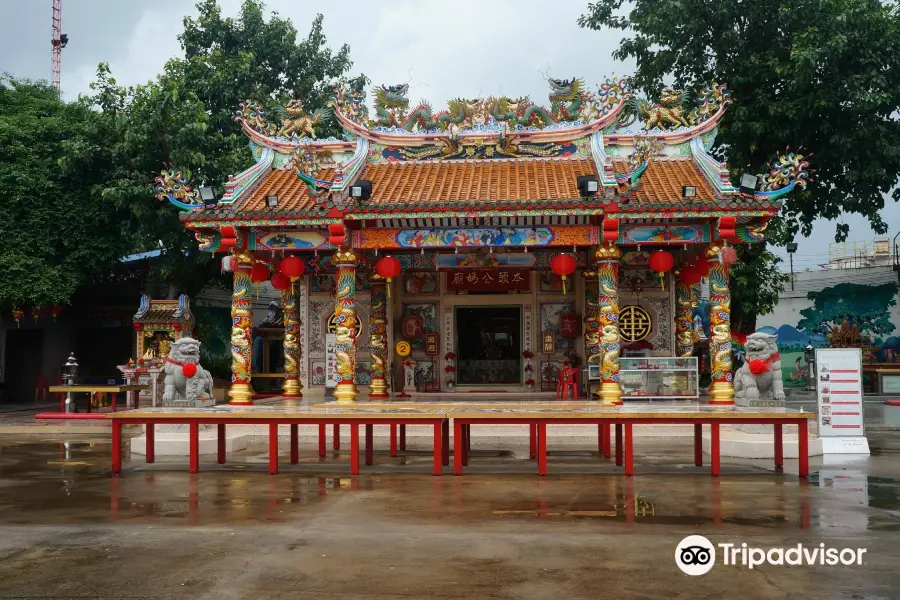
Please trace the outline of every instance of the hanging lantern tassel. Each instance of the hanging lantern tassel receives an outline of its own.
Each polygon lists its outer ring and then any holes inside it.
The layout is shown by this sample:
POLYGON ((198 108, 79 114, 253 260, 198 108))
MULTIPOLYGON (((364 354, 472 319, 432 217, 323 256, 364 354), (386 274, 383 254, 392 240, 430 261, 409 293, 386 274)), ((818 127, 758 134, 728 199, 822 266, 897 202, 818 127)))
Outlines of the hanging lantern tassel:
POLYGON ((562 286, 562 291, 563 295, 566 295, 566 282, 567 278, 566 274, 561 276, 562 286))
POLYGON ((665 273, 663 272, 659 272, 659 276, 660 280, 661 288, 662 291, 665 291, 665 273))
POLYGON ((387 287, 386 285, 387 291, 387 297, 391 299, 391 284, 392 278, 388 278, 386 279, 387 283, 387 287))

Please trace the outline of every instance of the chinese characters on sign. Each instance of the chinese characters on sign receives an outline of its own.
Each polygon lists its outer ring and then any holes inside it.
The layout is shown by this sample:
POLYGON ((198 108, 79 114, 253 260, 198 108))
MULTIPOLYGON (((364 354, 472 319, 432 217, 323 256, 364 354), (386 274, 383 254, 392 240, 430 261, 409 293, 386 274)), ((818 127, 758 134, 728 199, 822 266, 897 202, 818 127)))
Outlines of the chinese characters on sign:
POLYGON ((495 270, 448 271, 447 288, 450 292, 464 293, 479 292, 510 293, 528 292, 530 288, 530 272, 526 270, 499 269, 495 270))
POLYGON ((429 356, 434 356, 438 355, 438 334, 435 332, 430 332, 425 334, 425 354, 429 356))
POLYGON ((326 388, 335 388, 341 379, 336 370, 336 334, 326 334, 326 388))
POLYGON ((545 331, 542 334, 542 353, 550 355, 554 354, 556 349, 555 339, 555 335, 553 332, 545 331))

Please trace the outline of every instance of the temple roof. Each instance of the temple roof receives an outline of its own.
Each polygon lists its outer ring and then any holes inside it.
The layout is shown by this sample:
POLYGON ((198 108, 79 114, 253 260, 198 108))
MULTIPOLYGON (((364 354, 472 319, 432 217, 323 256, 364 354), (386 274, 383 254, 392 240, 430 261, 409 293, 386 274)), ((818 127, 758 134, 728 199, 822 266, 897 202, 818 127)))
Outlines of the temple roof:
POLYGON ((780 196, 807 181, 803 155, 780 155, 756 195, 741 195, 731 183, 728 169, 710 155, 718 122, 730 101, 724 87, 714 84, 701 91, 690 106, 682 93, 666 88, 657 103, 634 97, 626 78, 610 78, 592 92, 579 80, 550 80, 550 104, 542 107, 526 98, 453 99, 446 110, 433 111, 427 102, 410 107, 406 86, 380 86, 374 89, 375 107, 371 114, 363 102, 363 89, 339 89, 331 109, 345 132, 345 139, 315 139, 315 125, 327 115, 321 110, 308 115, 296 100, 283 109, 278 125, 259 103, 245 102, 235 116, 248 136, 257 164, 230 179, 216 208, 205 208, 183 172, 161 172, 157 194, 188 212, 181 218, 199 231, 231 224, 278 226, 318 226, 339 221, 377 218, 381 213, 464 211, 536 211, 541 215, 563 214, 577 207, 585 215, 676 212, 684 219, 683 211, 713 212, 767 218, 778 212, 780 196), (371 183, 371 198, 360 204, 350 197, 350 188, 363 179, 371 183), (599 188, 596 195, 582 195, 577 186, 579 176, 594 176, 599 188), (696 197, 683 198, 683 186, 696 187, 696 197), (276 208, 266 206, 270 195, 279 197, 276 208))

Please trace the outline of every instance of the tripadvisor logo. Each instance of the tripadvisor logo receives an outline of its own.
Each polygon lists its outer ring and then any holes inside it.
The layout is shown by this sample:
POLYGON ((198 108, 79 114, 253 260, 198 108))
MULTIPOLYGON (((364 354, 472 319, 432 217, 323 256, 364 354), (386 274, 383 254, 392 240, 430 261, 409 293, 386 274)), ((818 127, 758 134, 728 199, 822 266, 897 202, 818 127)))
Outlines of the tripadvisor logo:
POLYGON ((751 547, 747 544, 721 543, 715 545, 703 536, 692 535, 681 540, 675 551, 675 562, 681 571, 692 576, 704 575, 710 571, 716 563, 717 547, 721 558, 721 564, 727 566, 742 566, 752 569, 760 565, 783 566, 811 566, 862 565, 863 556, 868 550, 864 548, 833 548, 821 543, 817 546, 806 547, 802 544, 787 548, 771 548, 767 549, 751 547))

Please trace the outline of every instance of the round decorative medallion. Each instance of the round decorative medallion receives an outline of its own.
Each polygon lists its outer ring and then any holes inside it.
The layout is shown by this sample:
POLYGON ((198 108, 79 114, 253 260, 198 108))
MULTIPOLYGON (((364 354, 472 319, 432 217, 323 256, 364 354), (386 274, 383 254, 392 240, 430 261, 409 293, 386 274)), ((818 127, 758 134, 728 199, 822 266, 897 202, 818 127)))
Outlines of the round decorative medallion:
POLYGON ((652 316, 643 308, 636 305, 629 305, 621 308, 619 316, 619 325, 620 335, 622 339, 628 342, 635 342, 640 341, 648 337, 652 330, 652 316))
MULTIPOLYGON (((336 333, 336 318, 333 313, 329 318, 327 322, 327 333, 332 334, 336 333)), ((355 337, 358 338, 362 330, 362 324, 360 319, 357 314, 355 317, 355 324, 356 328, 355 333, 355 337)))

